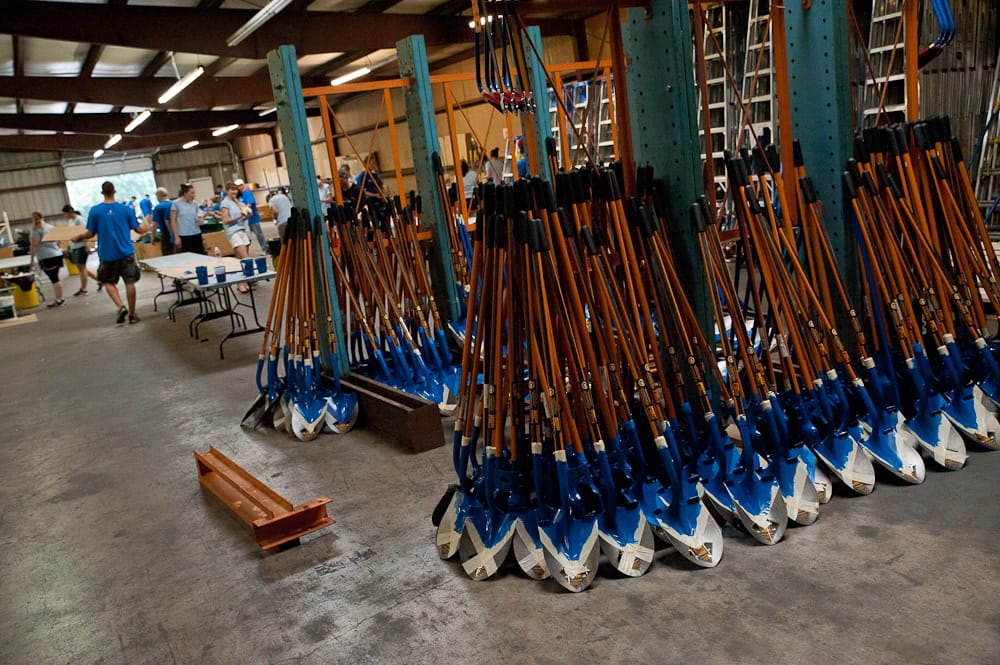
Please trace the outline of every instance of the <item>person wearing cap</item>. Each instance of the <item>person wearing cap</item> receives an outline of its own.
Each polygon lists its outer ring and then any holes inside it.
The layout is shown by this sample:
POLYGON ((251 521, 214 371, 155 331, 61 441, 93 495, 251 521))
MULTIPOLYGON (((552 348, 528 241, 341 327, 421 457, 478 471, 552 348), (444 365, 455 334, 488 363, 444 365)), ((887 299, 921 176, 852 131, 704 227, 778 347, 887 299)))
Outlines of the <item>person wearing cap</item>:
POLYGON ((72 238, 76 243, 99 235, 98 253, 100 260, 97 276, 118 310, 116 323, 123 324, 127 315, 130 323, 135 323, 140 320, 136 310, 136 283, 140 278, 139 267, 134 255, 134 248, 129 231, 135 230, 141 236, 149 231, 145 223, 139 223, 134 213, 126 205, 115 201, 115 188, 112 182, 104 181, 101 189, 104 200, 90 209, 86 232, 72 238), (117 286, 119 279, 124 280, 128 307, 123 306, 117 286))
POLYGON ((153 208, 151 214, 152 222, 160 233, 160 245, 162 255, 166 256, 174 253, 175 246, 170 227, 172 201, 170 200, 168 190, 163 187, 158 187, 156 191, 157 204, 153 208))
POLYGON ((266 253, 266 246, 265 241, 261 227, 261 219, 253 192, 250 186, 240 179, 238 179, 233 182, 242 189, 238 197, 242 204, 251 208, 252 214, 247 218, 247 222, 249 229, 257 239, 262 252, 266 253))
POLYGON ((180 186, 178 198, 172 202, 170 214, 172 234, 176 251, 206 254, 199 224, 202 216, 194 199, 196 194, 194 186, 189 183, 184 183, 180 186))
MULTIPOLYGON (((88 277, 94 277, 96 281, 96 275, 89 273, 86 266, 89 253, 86 242, 70 242, 69 249, 70 262, 77 267, 79 273, 80 285, 79 290, 72 295, 76 296, 87 295, 88 277)), ((68 226, 79 226, 85 228, 87 224, 80 213, 74 209, 72 205, 68 204, 62 208, 62 212, 68 221, 68 226)))

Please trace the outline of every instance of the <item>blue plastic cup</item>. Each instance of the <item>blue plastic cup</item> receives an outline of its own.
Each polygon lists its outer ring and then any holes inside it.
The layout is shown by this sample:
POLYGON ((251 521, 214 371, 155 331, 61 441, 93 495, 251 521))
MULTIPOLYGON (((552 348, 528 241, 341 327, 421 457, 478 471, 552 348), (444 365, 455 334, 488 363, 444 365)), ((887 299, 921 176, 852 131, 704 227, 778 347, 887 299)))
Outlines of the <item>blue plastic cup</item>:
POLYGON ((253 259, 247 258, 241 260, 241 265, 243 274, 248 277, 252 276, 254 273, 254 263, 253 259))
POLYGON ((201 266, 196 266, 196 270, 197 280, 199 285, 208 285, 208 271, 207 266, 199 265, 201 266))
POLYGON ((217 282, 221 283, 226 281, 226 274, 225 267, 221 265, 215 267, 215 276, 217 282))
POLYGON ((267 261, 266 257, 257 257, 256 260, 256 264, 257 272, 261 274, 267 272, 267 261))

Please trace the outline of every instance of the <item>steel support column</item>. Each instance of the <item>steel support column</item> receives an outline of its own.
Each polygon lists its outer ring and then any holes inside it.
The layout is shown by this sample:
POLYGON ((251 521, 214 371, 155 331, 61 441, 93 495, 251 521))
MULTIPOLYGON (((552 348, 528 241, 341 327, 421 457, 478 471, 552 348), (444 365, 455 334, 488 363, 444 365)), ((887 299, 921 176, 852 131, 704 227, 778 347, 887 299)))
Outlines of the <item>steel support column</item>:
POLYGON ((437 189, 432 154, 440 151, 438 133, 424 39, 419 35, 413 35, 396 43, 400 75, 410 83, 403 88, 417 189, 422 195, 423 219, 430 222, 429 226, 432 233, 432 254, 430 264, 435 299, 441 312, 451 321, 457 321, 461 315, 455 279, 451 264, 451 254, 445 224, 451 223, 450 216, 443 208, 437 189))
MULTIPOLYGON (((314 240, 314 266, 318 267, 314 283, 323 284, 321 270, 325 269, 327 275, 333 275, 327 232, 327 225, 320 212, 322 208, 316 183, 316 176, 295 49, 289 45, 285 45, 269 52, 267 59, 284 151, 290 186, 300 211, 308 211, 314 240)), ((349 370, 346 340, 336 288, 331 288, 325 297, 317 298, 317 327, 323 366, 332 369, 331 354, 336 352, 339 372, 344 375, 349 370), (328 313, 332 325, 337 348, 331 348, 329 342, 328 313)))
POLYGON ((824 205, 824 213, 829 235, 852 302, 859 303, 861 292, 857 245, 843 195, 841 174, 852 154, 852 138, 847 8, 845 3, 825 0, 812 2, 806 9, 801 2, 785 3, 785 12, 788 68, 793 131, 801 146, 805 166, 824 205))
MULTIPOLYGON (((527 83, 536 103, 537 111, 532 114, 531 123, 536 149, 534 155, 528 155, 531 173, 539 175, 546 180, 551 182, 553 177, 550 172, 548 159, 545 153, 546 140, 551 136, 551 119, 548 110, 548 85, 545 74, 544 63, 539 60, 542 55, 542 45, 541 32, 539 26, 528 26, 522 35, 527 72, 527 83)), ((522 120, 522 127, 527 125, 522 120)))
POLYGON ((689 221, 689 208, 701 194, 702 172, 697 116, 698 100, 694 80, 690 21, 687 3, 679 3, 672 0, 653 0, 648 14, 642 9, 629 9, 622 27, 622 38, 626 59, 633 152, 636 164, 651 164, 657 177, 666 179, 670 209, 670 240, 675 253, 678 273, 688 282, 687 293, 704 334, 710 339, 714 337, 710 300, 695 236, 689 221))

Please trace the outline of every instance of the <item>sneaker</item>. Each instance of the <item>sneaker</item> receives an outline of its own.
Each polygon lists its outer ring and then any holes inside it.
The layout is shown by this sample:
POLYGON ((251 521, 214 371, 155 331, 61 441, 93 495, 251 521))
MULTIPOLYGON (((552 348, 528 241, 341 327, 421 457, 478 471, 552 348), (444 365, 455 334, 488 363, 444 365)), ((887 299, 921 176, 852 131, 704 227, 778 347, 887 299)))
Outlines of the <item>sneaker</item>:
POLYGON ((99 292, 104 288, 104 284, 103 283, 99 283, 97 289, 98 293, 99 292))
POLYGON ((128 316, 128 320, 129 324, 133 324, 139 322, 140 318, 138 314, 131 314, 128 316))
POLYGON ((60 306, 64 304, 66 300, 62 299, 58 299, 46 305, 48 308, 52 308, 60 306))
POLYGON ((123 324, 129 311, 124 307, 120 307, 117 317, 116 322, 118 324, 123 324))
POLYGON ((73 296, 78 296, 87 294, 87 289, 82 288, 73 294, 73 296))

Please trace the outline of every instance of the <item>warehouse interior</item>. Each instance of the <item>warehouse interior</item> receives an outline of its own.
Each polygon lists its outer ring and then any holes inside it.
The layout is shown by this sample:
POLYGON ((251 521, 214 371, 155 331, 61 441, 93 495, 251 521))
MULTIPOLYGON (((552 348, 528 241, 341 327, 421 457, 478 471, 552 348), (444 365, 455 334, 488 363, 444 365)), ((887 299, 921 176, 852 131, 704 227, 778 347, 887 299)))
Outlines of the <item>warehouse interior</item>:
MULTIPOLYGON (((995 515, 1000 429, 998 206, 1000 199, 1000 10, 988 0, 910 0, 665 2, 246 0, 16 0, 0 16, 0 318, 8 389, 0 471, 2 536, 0 662, 137 663, 559 662, 587 658, 656 662, 990 663, 1000 654, 1000 519, 995 515), (81 280, 67 259, 60 307, 50 278, 27 255, 34 211, 58 229, 65 204, 87 215, 110 180, 120 201, 197 184, 199 201, 238 179, 261 214, 264 243, 252 237, 247 267, 220 228, 204 228, 206 279, 136 233, 138 319, 125 325, 103 292, 73 295, 81 280), (313 516, 266 535, 259 518, 278 494, 279 514, 313 516), (268 201, 285 187, 296 210, 279 228, 268 201), (464 160, 475 173, 475 195, 462 196, 464 160), (364 198, 371 172, 386 203, 364 198), (157 96, 187 78, 189 84, 165 102, 157 96)), ((96 273, 103 258, 91 245, 85 266, 96 273)))

